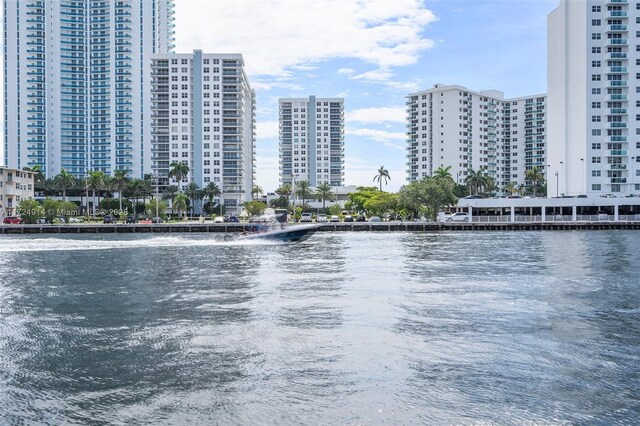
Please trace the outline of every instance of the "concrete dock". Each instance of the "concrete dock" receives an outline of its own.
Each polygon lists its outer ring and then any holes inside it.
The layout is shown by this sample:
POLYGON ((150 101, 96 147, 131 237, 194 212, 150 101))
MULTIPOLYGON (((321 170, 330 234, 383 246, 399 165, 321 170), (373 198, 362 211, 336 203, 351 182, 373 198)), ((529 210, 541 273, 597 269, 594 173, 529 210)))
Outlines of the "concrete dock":
MULTIPOLYGON (((540 222, 454 223, 392 222, 370 223, 366 222, 342 223, 331 223, 321 224, 319 231, 334 232, 355 232, 370 231, 393 232, 476 231, 523 231, 546 230, 640 230, 640 221, 595 221, 557 222, 540 222)), ((90 234, 119 233, 232 233, 249 231, 250 227, 249 223, 215 224, 195 224, 72 224, 50 225, 0 225, 0 234, 90 234)))

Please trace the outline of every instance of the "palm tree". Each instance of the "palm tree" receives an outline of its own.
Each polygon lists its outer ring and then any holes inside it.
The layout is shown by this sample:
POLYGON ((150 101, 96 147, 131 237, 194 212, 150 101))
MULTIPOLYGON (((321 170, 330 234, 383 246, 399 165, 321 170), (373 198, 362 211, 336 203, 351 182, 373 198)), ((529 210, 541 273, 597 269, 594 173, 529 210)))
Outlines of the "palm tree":
POLYGON ((58 189, 62 190, 63 196, 63 200, 67 202, 66 190, 72 188, 76 185, 76 178, 72 174, 67 172, 62 168, 60 172, 54 179, 54 184, 58 189))
POLYGON ((433 176, 436 177, 447 179, 451 180, 453 183, 453 179, 451 174, 450 171, 452 167, 450 166, 445 167, 441 166, 434 171, 433 176))
POLYGON ((325 208, 325 204, 326 200, 332 200, 336 197, 332 191, 332 187, 328 182, 324 182, 316 187, 315 195, 317 199, 323 203, 323 209, 325 208))
POLYGON ((137 208, 139 196, 143 194, 145 188, 144 180, 137 178, 133 178, 128 183, 128 189, 131 193, 134 198, 133 209, 133 213, 137 218, 137 208))
POLYGON ((114 194, 116 190, 116 185, 115 178, 107 175, 105 175, 103 179, 103 183, 102 188, 106 193, 105 194, 105 198, 113 199, 114 194))
POLYGON ((517 186, 518 185, 514 182, 508 182, 505 186, 505 192, 511 195, 513 195, 514 192, 516 192, 517 186))
POLYGON ((89 171, 87 175, 87 187, 92 190, 93 210, 93 216, 97 215, 96 214, 96 190, 101 190, 103 186, 105 174, 101 171, 89 171))
POLYGON ((385 166, 381 166, 378 171, 378 173, 373 179, 374 183, 377 180, 379 183, 380 187, 380 191, 382 191, 382 185, 383 179, 386 186, 387 182, 391 180, 389 173, 390 172, 383 167, 385 166))
POLYGON ((122 193, 127 184, 128 180, 127 173, 129 173, 125 170, 116 170, 114 174, 114 178, 113 179, 114 185, 118 192, 119 198, 119 210, 122 211, 122 193))
POLYGON ((292 188, 290 184, 285 184, 275 190, 275 193, 280 196, 283 196, 288 198, 291 194, 292 190, 292 188))
POLYGON ((190 182, 187 186, 185 190, 185 193, 189 198, 191 206, 191 217, 193 217, 195 206, 195 201, 199 198, 200 194, 200 189, 198 185, 194 182, 190 182))
POLYGON ((253 185, 252 190, 252 194, 257 201, 257 199, 258 197, 263 194, 263 190, 260 186, 256 185, 253 185))
POLYGON ((533 196, 536 197, 536 189, 540 183, 544 183, 544 177, 540 169, 535 165, 533 168, 525 172, 525 179, 531 182, 533 189, 533 196))
MULTIPOLYGON (((222 195, 220 189, 215 182, 209 182, 203 189, 202 191, 205 197, 208 198, 210 206, 210 212, 213 213, 213 209, 214 201, 215 197, 222 195)), ((222 216, 222 201, 220 204, 220 216, 222 216)))
POLYGON ((34 175, 34 190, 39 191, 44 190, 44 184, 46 179, 44 174, 40 165, 36 165, 32 167, 24 167, 23 170, 32 172, 34 175))
POLYGON ((299 196, 302 200, 302 208, 304 209, 306 199, 309 199, 311 195, 310 186, 309 182, 305 180, 298 182, 298 184, 296 190, 296 195, 299 196))
POLYGON ((182 193, 178 193, 175 198, 173 206, 177 211, 178 213, 178 218, 180 218, 182 211, 186 210, 188 199, 187 195, 182 193))
POLYGON ((479 191, 485 188, 487 183, 486 179, 487 177, 484 173, 482 169, 475 171, 473 169, 469 169, 467 176, 465 179, 465 183, 469 186, 470 191, 473 191, 473 195, 477 195, 479 191))
POLYGON ((168 177, 170 178, 174 177, 178 183, 178 189, 181 190, 181 183, 184 178, 188 175, 190 169, 187 165, 181 162, 177 161, 172 163, 171 163, 169 172, 168 177))

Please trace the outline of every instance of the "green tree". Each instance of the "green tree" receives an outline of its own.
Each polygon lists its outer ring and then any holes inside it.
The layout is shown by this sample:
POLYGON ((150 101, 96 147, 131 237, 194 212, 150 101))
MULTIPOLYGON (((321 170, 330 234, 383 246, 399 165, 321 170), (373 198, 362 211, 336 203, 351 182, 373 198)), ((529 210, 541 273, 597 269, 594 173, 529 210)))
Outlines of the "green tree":
POLYGON ((451 175, 450 171, 452 167, 450 166, 445 167, 441 166, 434 171, 433 175, 434 177, 438 177, 446 179, 450 179, 453 181, 452 175, 451 175))
POLYGON ((105 175, 102 171, 89 171, 87 175, 87 179, 86 180, 88 188, 92 190, 93 210, 93 216, 96 216, 97 207, 98 203, 96 201, 96 191, 100 191, 102 189, 105 175))
POLYGON ((253 185, 252 190, 252 195, 256 201, 263 193, 264 193, 262 188, 261 187, 257 185, 253 185))
POLYGON ((49 223, 53 223, 54 219, 57 215, 60 205, 60 201, 55 200, 50 198, 46 198, 42 203, 44 217, 46 217, 49 223))
POLYGON ((57 209, 57 216, 62 216, 67 223, 70 217, 78 215, 78 205, 72 202, 64 201, 66 202, 59 202, 57 209))
POLYGON ((158 198, 153 198, 146 204, 145 208, 145 212, 147 216, 152 217, 159 217, 164 220, 166 217, 167 202, 162 201, 158 198))
POLYGON ((389 173, 390 172, 383 167, 385 166, 381 166, 378 171, 378 173, 373 179, 374 182, 378 180, 380 188, 379 186, 380 191, 382 191, 382 187, 383 179, 386 186, 387 182, 391 180, 389 173))
POLYGON ((114 174, 113 181, 114 185, 118 192, 119 206, 119 210, 121 211, 123 210, 122 205, 122 194, 127 185, 129 179, 127 176, 128 171, 124 170, 116 170, 114 174))
POLYGON ((529 182, 532 188, 533 196, 536 197, 536 189, 540 187, 544 182, 544 176, 541 171, 539 167, 535 166, 529 170, 525 171, 525 180, 529 182))
POLYGON ((42 207, 36 200, 30 199, 23 199, 19 204, 17 209, 17 213, 22 219, 26 224, 36 224, 38 219, 44 215, 44 211, 42 207))
POLYGON ((304 210, 306 203, 305 205, 306 200, 310 199, 311 195, 312 195, 309 182, 305 180, 299 182, 297 186, 295 191, 297 196, 301 198, 302 200, 302 209, 304 210))
POLYGON ((176 162, 171 163, 169 172, 168 177, 177 179, 178 185, 178 189, 181 190, 182 186, 181 184, 183 179, 188 175, 190 169, 187 165, 179 161, 174 161, 176 162))
POLYGON ((484 191, 487 183, 487 176, 482 169, 477 170, 469 169, 467 176, 465 179, 465 183, 469 186, 470 192, 471 190, 475 196, 480 192, 484 191))
POLYGON ((386 213, 394 212, 397 208, 398 202, 398 195, 384 192, 377 192, 370 198, 365 202, 364 206, 367 212, 374 215, 382 215, 386 213))
POLYGON ((190 203, 191 213, 191 217, 193 217, 195 208, 195 202, 199 199, 201 199, 201 194, 199 186, 194 182, 190 182, 184 190, 185 194, 189 197, 190 203))
POLYGON ((244 203, 244 208, 250 216, 258 216, 262 214, 265 210, 266 208, 266 204, 261 201, 253 200, 254 201, 249 201, 244 203))
POLYGON ((35 165, 31 167, 24 167, 23 170, 32 172, 34 175, 34 187, 35 191, 44 191, 44 185, 46 178, 43 172, 43 168, 39 165, 35 165))
POLYGON ((61 190, 63 197, 64 201, 67 201, 67 190, 73 188, 76 184, 76 178, 72 174, 67 172, 62 168, 60 172, 54 179, 54 183, 57 189, 61 190))
POLYGON ((335 200, 335 195, 332 191, 332 187, 328 182, 324 182, 316 187, 315 195, 317 199, 323 203, 323 209, 325 208, 325 204, 326 200, 335 200))
POLYGON ((504 189, 507 194, 512 195, 517 189, 517 183, 515 182, 509 182, 505 185, 504 189))
POLYGON ((188 196, 182 193, 180 193, 176 195, 172 208, 172 209, 176 209, 177 213, 179 219, 182 215, 182 212, 186 210, 188 201, 188 196))
POLYGON ((457 204, 458 199, 453 192, 455 186, 454 182, 450 179, 437 176, 427 177, 404 186, 399 193, 399 205, 406 211, 416 216, 423 213, 427 214, 432 220, 436 219, 438 211, 442 210, 446 206, 457 204))
MULTIPOLYGON (((213 213, 213 209, 215 197, 221 196, 221 190, 215 182, 209 182, 202 190, 203 196, 209 200, 209 207, 210 213, 213 213)), ((220 202, 220 216, 222 216, 222 202, 220 202)))
POLYGON ((162 196, 164 200, 170 200, 172 205, 174 203, 175 197, 179 192, 179 191, 178 187, 174 185, 170 185, 165 189, 162 196))
POLYGON ((357 187, 355 192, 348 193, 349 202, 348 203, 348 207, 353 210, 359 213, 367 212, 365 205, 368 200, 373 197, 380 192, 377 187, 357 187))

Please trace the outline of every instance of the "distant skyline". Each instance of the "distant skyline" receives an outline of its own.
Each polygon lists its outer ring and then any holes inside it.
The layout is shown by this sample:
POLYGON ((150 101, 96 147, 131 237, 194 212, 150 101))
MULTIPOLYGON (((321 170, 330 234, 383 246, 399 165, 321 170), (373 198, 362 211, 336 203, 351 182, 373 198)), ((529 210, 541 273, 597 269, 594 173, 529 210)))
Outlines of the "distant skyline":
POLYGON ((373 0, 363 1, 341 0, 176 0, 176 53, 187 53, 197 48, 210 53, 243 53, 250 81, 257 93, 257 183, 266 191, 272 191, 278 187, 278 98, 314 95, 321 97, 344 97, 346 118, 345 153, 346 184, 371 185, 378 168, 383 165, 390 171, 391 181, 384 189, 396 191, 405 183, 405 96, 411 92, 430 88, 436 83, 463 85, 473 90, 497 89, 504 92, 507 97, 546 93, 546 17, 558 4, 558 0, 479 0, 373 0))

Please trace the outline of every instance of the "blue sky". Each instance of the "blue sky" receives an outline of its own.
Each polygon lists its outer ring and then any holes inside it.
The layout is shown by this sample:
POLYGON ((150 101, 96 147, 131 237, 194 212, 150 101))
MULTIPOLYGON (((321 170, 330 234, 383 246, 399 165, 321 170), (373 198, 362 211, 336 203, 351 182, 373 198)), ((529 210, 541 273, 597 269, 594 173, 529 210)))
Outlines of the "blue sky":
POLYGON ((278 186, 277 98, 282 97, 303 97, 313 94, 319 97, 344 97, 346 117, 345 147, 346 157, 346 184, 370 185, 378 167, 384 165, 392 174, 387 190, 396 190, 405 183, 405 138, 404 103, 406 94, 432 87, 436 83, 464 85, 473 90, 497 89, 503 91, 508 98, 546 92, 546 16, 558 5, 558 0, 509 0, 491 1, 469 0, 278 0, 177 0, 176 5, 176 40, 178 53, 199 49, 213 53, 243 53, 249 78, 257 93, 258 123, 257 128, 258 184, 270 192, 278 186))

